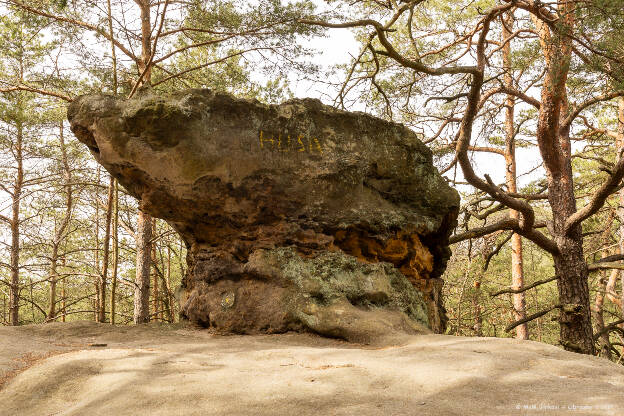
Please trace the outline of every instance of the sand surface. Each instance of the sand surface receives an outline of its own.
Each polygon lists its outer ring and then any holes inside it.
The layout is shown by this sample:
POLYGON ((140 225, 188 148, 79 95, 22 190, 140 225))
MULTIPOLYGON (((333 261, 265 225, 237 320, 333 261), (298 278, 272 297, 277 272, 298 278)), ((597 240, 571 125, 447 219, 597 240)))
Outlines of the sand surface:
POLYGON ((357 415, 624 415, 624 367, 598 358, 569 353, 555 347, 530 341, 426 335, 406 338, 384 346, 357 345, 303 334, 252 336, 220 336, 190 327, 151 324, 137 327, 116 327, 88 322, 0 328, 0 415, 357 415))

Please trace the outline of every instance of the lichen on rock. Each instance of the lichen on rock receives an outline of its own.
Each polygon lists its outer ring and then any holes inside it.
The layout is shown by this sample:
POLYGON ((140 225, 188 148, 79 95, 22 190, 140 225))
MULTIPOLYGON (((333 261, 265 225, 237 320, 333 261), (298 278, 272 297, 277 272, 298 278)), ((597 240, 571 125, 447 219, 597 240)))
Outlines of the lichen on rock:
POLYGON ((341 111, 311 99, 297 99, 273 106, 206 90, 187 90, 164 95, 147 91, 129 101, 101 95, 80 97, 71 104, 67 114, 76 137, 90 148, 95 158, 133 195, 139 199, 142 210, 168 221, 181 235, 189 247, 188 270, 183 282, 181 305, 185 316, 194 321, 223 331, 243 333, 307 330, 347 339, 363 340, 390 330, 414 331, 427 326, 438 332, 444 331, 446 319, 441 298, 441 276, 449 256, 448 237, 455 224, 460 199, 432 165, 431 153, 411 129, 364 114, 341 111))

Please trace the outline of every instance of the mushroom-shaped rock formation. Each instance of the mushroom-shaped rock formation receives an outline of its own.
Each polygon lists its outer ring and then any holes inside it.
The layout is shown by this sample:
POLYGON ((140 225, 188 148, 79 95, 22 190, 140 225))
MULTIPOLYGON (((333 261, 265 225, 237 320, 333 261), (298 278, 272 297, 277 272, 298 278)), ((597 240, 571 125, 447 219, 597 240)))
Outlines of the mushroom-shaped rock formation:
POLYGON ((412 332, 428 327, 439 333, 445 329, 446 318, 441 296, 441 275, 449 256, 448 237, 456 222, 460 198, 433 166, 430 150, 406 127, 364 114, 338 110, 313 99, 294 99, 279 105, 268 105, 207 90, 185 90, 163 96, 147 90, 129 101, 103 95, 82 96, 69 105, 68 118, 75 136, 90 148, 93 155, 129 192, 140 200, 141 209, 168 222, 180 233, 189 248, 187 272, 180 291, 181 313, 192 321, 227 332, 245 333, 311 330, 326 335, 362 341, 397 330, 412 332))

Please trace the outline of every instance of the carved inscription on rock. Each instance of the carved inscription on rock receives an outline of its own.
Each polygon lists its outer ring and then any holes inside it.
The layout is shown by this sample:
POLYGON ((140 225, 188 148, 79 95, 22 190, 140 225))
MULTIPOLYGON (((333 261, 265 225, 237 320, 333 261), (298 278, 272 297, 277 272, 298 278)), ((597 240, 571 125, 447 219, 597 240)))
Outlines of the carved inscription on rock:
POLYGON ((321 142, 317 137, 306 137, 305 135, 301 134, 295 136, 288 134, 271 134, 260 129, 259 134, 259 145, 262 150, 270 150, 284 152, 302 152, 323 154, 323 150, 321 142))

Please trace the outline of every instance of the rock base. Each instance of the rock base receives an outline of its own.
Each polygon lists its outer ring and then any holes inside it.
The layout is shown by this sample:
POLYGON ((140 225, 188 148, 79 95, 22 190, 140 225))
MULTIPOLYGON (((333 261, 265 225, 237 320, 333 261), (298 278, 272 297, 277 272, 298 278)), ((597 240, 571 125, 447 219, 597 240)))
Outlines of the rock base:
POLYGON ((182 291, 183 316, 204 326, 224 332, 251 334, 308 330, 327 336, 366 343, 398 332, 412 334, 430 332, 426 305, 420 292, 398 271, 388 263, 368 264, 340 252, 325 252, 310 258, 301 257, 294 248, 283 247, 269 250, 258 250, 252 253, 247 262, 236 264, 234 259, 205 250, 192 254, 189 286, 182 291), (215 269, 220 269, 222 273, 215 273, 215 269))

